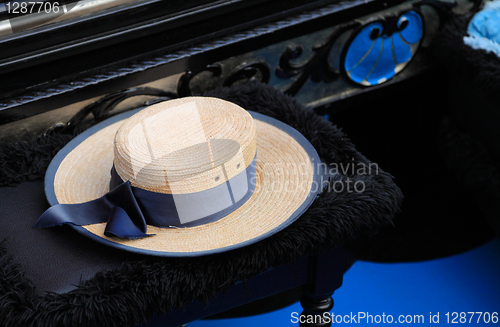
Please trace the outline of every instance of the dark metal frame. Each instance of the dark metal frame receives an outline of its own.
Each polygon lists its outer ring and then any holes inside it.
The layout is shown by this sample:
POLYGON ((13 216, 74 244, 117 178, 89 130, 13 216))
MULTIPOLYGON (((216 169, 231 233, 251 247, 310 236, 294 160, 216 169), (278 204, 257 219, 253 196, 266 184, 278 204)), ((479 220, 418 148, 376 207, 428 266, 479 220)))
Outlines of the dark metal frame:
MULTIPOLYGON (((35 78, 45 71, 51 72, 55 68, 49 65, 36 69, 16 71, 14 75, 8 73, 0 76, 3 83, 11 85, 0 101, 0 124, 19 120, 84 100, 124 90, 167 76, 180 73, 201 71, 213 63, 226 58, 255 50, 288 38, 313 32, 329 26, 345 23, 358 16, 383 9, 385 4, 400 4, 399 0, 388 2, 352 0, 345 2, 334 2, 320 8, 290 16, 286 18, 235 33, 233 28, 225 32, 226 36, 219 37, 212 35, 205 37, 206 41, 190 40, 192 46, 170 51, 160 50, 129 61, 121 62, 109 62, 106 66, 74 74, 70 67, 71 76, 42 82, 38 85, 32 85, 26 88, 27 82, 20 87, 20 80, 29 76, 35 78)), ((59 62, 62 71, 69 66, 59 62)), ((77 64, 77 59, 71 57, 71 62, 77 64)), ((57 59, 53 65, 57 66, 57 59)))
MULTIPOLYGON (((271 0, 254 0, 250 1, 238 0, 176 0, 172 1, 156 0, 146 0, 111 8, 94 14, 72 19, 58 23, 45 25, 32 30, 16 33, 6 37, 0 38, 0 46, 4 49, 0 54, 0 69, 6 72, 24 67, 33 66, 39 63, 57 60, 96 49, 104 48, 133 40, 138 43, 138 53, 143 53, 149 50, 158 50, 137 39, 157 35, 161 32, 168 31, 164 36, 169 40, 163 44, 169 46, 183 42, 179 40, 191 40, 212 33, 230 28, 236 30, 240 25, 257 20, 264 20, 268 17, 259 17, 257 7, 264 5, 270 8, 266 16, 280 16, 278 8, 285 10, 297 7, 310 7, 315 3, 325 1, 316 1, 296 0, 285 2, 280 0, 280 7, 271 4, 271 0), (246 12, 245 17, 237 13, 242 11, 246 12), (234 20, 235 15, 240 17, 238 21, 234 20)), ((134 50, 123 46, 119 48, 123 50, 130 56, 134 50)))
MULTIPOLYGON (((167 40, 154 45, 144 45, 152 40, 139 41, 135 40, 98 49, 46 63, 43 54, 28 62, 32 67, 6 72, 0 71, 0 87, 6 87, 4 92, 0 92, 0 140, 16 137, 26 131, 33 134, 60 127, 69 131, 91 114, 98 120, 105 118, 121 100, 136 96, 154 96, 157 100, 145 99, 140 105, 175 97, 194 95, 216 86, 226 86, 254 79, 277 86, 303 103, 323 111, 333 102, 393 85, 422 72, 431 67, 424 44, 430 44, 425 26, 427 17, 421 7, 431 8, 434 30, 439 27, 441 19, 439 13, 450 9, 452 5, 433 0, 410 1, 396 0, 384 2, 376 0, 315 0, 273 1, 272 6, 264 0, 250 1, 243 5, 241 0, 222 0, 188 10, 183 20, 177 16, 167 32, 159 28, 153 36, 172 34, 167 40), (424 34, 419 49, 403 71, 382 85, 366 87, 352 82, 346 75, 342 64, 347 48, 357 31, 373 21, 385 21, 387 17, 397 17, 409 10, 416 10, 424 20, 424 34), (329 30, 328 36, 322 36, 311 48, 311 55, 301 60, 303 45, 290 43, 280 50, 278 65, 251 56, 272 46, 304 36, 315 35, 329 30), (31 127, 39 114, 49 113, 69 105, 73 113, 73 118, 56 118, 48 125, 31 127), (173 90, 162 90, 144 86, 145 84, 178 75, 179 79, 173 90), (338 67, 333 67, 328 58, 340 37, 344 42, 340 51, 338 67), (219 17, 211 16, 219 6, 228 6, 219 17), (219 23, 229 11, 231 26, 219 23), (197 75, 209 72, 201 83, 195 82, 197 75), (311 81, 324 89, 322 96, 315 86, 311 88, 311 81), (24 132, 14 125, 8 123, 21 123, 24 132), (51 76, 56 70, 61 71, 60 76, 51 76), (115 58, 122 48, 129 49, 115 58), (91 58, 80 63, 85 55, 91 58), (98 99, 91 104, 87 104, 90 99, 98 99), (259 9, 265 3, 266 10, 259 9), (278 85, 277 79, 285 82, 278 85), (254 16, 260 12, 262 17, 254 16), (207 29, 206 24, 214 26, 207 29)), ((158 0, 151 0, 144 3, 158 3, 158 0)))

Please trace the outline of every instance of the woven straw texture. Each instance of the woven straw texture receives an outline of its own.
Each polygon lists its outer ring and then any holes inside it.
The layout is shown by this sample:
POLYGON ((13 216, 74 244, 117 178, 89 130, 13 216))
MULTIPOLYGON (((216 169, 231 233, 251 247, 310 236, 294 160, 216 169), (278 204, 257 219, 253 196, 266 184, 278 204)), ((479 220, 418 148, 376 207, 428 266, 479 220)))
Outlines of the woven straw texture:
POLYGON ((114 163, 117 172, 124 181, 129 180, 132 185, 155 192, 180 194, 197 192, 220 185, 244 170, 252 161, 255 156, 256 138, 255 124, 249 113, 235 104, 215 98, 191 97, 162 102, 147 108, 127 120, 116 133, 114 152, 115 156, 114 163))

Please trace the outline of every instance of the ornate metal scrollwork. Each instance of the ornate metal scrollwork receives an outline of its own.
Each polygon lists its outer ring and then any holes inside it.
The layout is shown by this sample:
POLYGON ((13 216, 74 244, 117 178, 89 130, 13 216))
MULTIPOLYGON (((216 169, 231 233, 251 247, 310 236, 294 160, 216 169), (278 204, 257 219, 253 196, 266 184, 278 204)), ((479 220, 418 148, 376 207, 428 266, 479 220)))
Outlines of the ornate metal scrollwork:
POLYGON ((212 73, 212 77, 220 78, 220 81, 211 81, 207 79, 195 86, 204 91, 208 90, 210 87, 225 86, 230 86, 234 84, 241 83, 250 80, 258 80, 264 83, 268 83, 270 79, 271 71, 268 64, 263 61, 256 60, 248 63, 244 63, 236 67, 225 76, 223 76, 223 67, 220 63, 209 65, 202 69, 195 72, 189 71, 183 74, 180 79, 177 88, 177 93, 179 97, 190 96, 194 93, 192 89, 191 81, 199 74, 203 72, 208 72, 212 73))
POLYGON ((317 82, 323 81, 328 83, 339 78, 340 74, 339 69, 334 69, 328 61, 328 57, 332 47, 342 33, 359 25, 358 21, 336 27, 324 41, 316 43, 312 48, 313 54, 311 57, 300 63, 292 63, 292 60, 300 57, 303 50, 302 46, 294 44, 288 46, 280 56, 279 65, 276 69, 276 76, 283 79, 287 79, 298 75, 300 76, 285 88, 284 92, 291 95, 296 95, 310 76, 312 81, 317 82))
POLYGON ((213 76, 217 77, 222 74, 222 68, 220 64, 215 64, 211 65, 208 65, 202 69, 194 72, 192 71, 188 71, 182 75, 179 81, 177 88, 177 96, 182 97, 189 96, 193 95, 190 84, 191 80, 196 76, 201 73, 206 71, 211 72, 213 76))
POLYGON ((262 61, 256 61, 258 62, 246 63, 235 68, 224 81, 223 86, 229 86, 246 81, 253 80, 258 80, 266 84, 269 82, 271 74, 270 68, 268 64, 262 61))
POLYGON ((287 94, 296 95, 310 78, 312 82, 321 82, 330 83, 342 76, 347 80, 359 85, 368 86, 380 84, 389 80, 404 69, 415 55, 424 36, 424 19, 419 7, 423 5, 435 6, 428 1, 416 3, 392 13, 386 13, 372 19, 356 21, 334 28, 327 38, 315 44, 311 49, 313 54, 306 59, 297 63, 296 60, 301 57, 304 49, 301 44, 289 44, 280 56, 279 64, 275 71, 278 78, 283 79, 293 79, 293 81, 282 90, 287 94), (332 48, 343 34, 349 30, 354 30, 345 44, 338 44, 343 47, 339 60, 339 68, 334 68, 329 61, 329 57, 332 52, 332 48))
MULTIPOLYGON (((145 104, 148 105, 165 100, 194 95, 190 85, 193 78, 202 72, 208 71, 215 77, 221 76, 222 72, 222 68, 220 64, 213 64, 195 72, 189 71, 183 74, 180 78, 177 87, 177 92, 168 92, 160 89, 147 87, 139 87, 121 91, 107 95, 96 101, 88 105, 75 114, 67 123, 62 126, 58 125, 57 128, 62 128, 63 132, 71 131, 85 119, 91 112, 96 120, 103 118, 122 101, 128 98, 136 96, 156 96, 157 98, 145 104)), ((222 85, 227 86, 250 80, 259 80, 264 83, 268 83, 270 78, 270 68, 265 62, 259 61, 248 63, 239 66, 232 70, 228 76, 223 80, 222 85)))
POLYGON ((112 109, 114 109, 119 103, 128 98, 136 96, 155 96, 165 100, 177 97, 177 94, 159 89, 147 87, 137 87, 106 95, 98 100, 86 106, 75 114, 62 128, 63 131, 71 131, 83 121, 88 115, 92 113, 95 119, 100 119, 106 117, 112 109))

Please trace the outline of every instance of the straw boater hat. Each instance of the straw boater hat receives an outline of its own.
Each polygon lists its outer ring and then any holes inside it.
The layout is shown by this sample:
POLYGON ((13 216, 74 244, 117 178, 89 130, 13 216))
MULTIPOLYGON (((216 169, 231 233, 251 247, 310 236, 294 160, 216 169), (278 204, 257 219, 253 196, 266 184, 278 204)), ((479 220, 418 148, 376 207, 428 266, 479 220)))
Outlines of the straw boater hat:
POLYGON ((204 97, 188 97, 162 102, 148 107, 120 114, 98 124, 78 136, 57 154, 47 170, 45 185, 47 197, 51 206, 38 221, 35 227, 49 227, 68 224, 81 233, 100 242, 129 251, 162 256, 193 256, 225 251, 253 243, 271 235, 291 224, 310 206, 319 190, 319 158, 314 148, 298 131, 270 117, 246 111, 237 105, 220 99, 204 97))

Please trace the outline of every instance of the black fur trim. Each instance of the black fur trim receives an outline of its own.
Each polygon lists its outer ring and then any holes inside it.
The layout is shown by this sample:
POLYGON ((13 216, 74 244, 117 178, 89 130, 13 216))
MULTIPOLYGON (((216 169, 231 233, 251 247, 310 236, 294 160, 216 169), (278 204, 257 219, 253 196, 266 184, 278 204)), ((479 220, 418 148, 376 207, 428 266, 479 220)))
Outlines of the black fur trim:
POLYGON ((4 246, 3 240, 0 244, 0 326, 14 326, 14 321, 8 323, 10 318, 28 316, 34 310, 36 299, 34 295, 34 286, 30 280, 26 278, 20 266, 14 262, 13 258, 8 254, 4 246))
POLYGON ((467 31, 467 27, 471 17, 467 16, 456 16, 446 23, 433 42, 434 54, 439 63, 444 66, 452 73, 454 77, 475 85, 486 95, 494 101, 500 101, 500 58, 493 53, 480 49, 474 49, 464 43, 463 38, 468 35, 467 31))
MULTIPOLYGON (((149 257, 140 261, 124 263, 119 269, 96 274, 94 278, 83 282, 74 290, 64 294, 49 294, 39 297, 33 295, 33 286, 22 274, 20 268, 12 263, 4 248, 0 244, 0 326, 8 327, 15 326, 127 326, 141 324, 155 313, 162 314, 183 306, 195 299, 206 302, 238 281, 245 281, 273 266, 290 263, 302 256, 331 248, 364 234, 372 234, 391 222, 401 205, 402 195, 389 174, 379 170, 378 175, 364 175, 336 176, 335 181, 346 183, 347 176, 353 181, 362 180, 366 186, 365 193, 347 192, 323 192, 301 218, 282 231, 258 243, 232 251, 203 257, 169 259, 149 257)), ((213 91, 206 94, 235 102, 248 109, 272 116, 296 128, 309 139, 323 158, 335 163, 356 162, 368 163, 367 159, 358 152, 348 138, 337 128, 301 105, 295 100, 268 86, 254 83, 213 91)), ((26 153, 37 153, 33 148, 26 153)))
POLYGON ((75 128, 72 133, 66 133, 58 132, 62 129, 53 129, 43 134, 13 142, 5 141, 0 142, 0 187, 5 186, 12 186, 27 181, 32 181, 41 179, 45 174, 45 172, 52 159, 57 153, 61 149, 72 139, 81 132, 93 125, 91 122, 85 121, 75 128))
POLYGON ((20 141, 13 143, 8 143, 4 142, 0 143, 0 186, 11 186, 26 181, 30 181, 39 179, 43 177, 50 162, 56 153, 68 142, 74 137, 72 135, 60 134, 47 134, 35 137, 29 140, 20 141))
POLYGON ((500 235, 500 207, 497 202, 500 195, 500 167, 498 163, 500 158, 500 136, 497 126, 500 121, 500 115, 498 111, 500 104, 500 58, 494 53, 474 49, 464 44, 463 37, 467 35, 467 27, 471 17, 456 17, 446 25, 445 29, 438 36, 435 49, 436 56, 448 69, 450 80, 448 88, 449 109, 448 116, 443 123, 440 143, 442 152, 445 158, 447 167, 461 184, 471 191, 497 234, 500 235))

